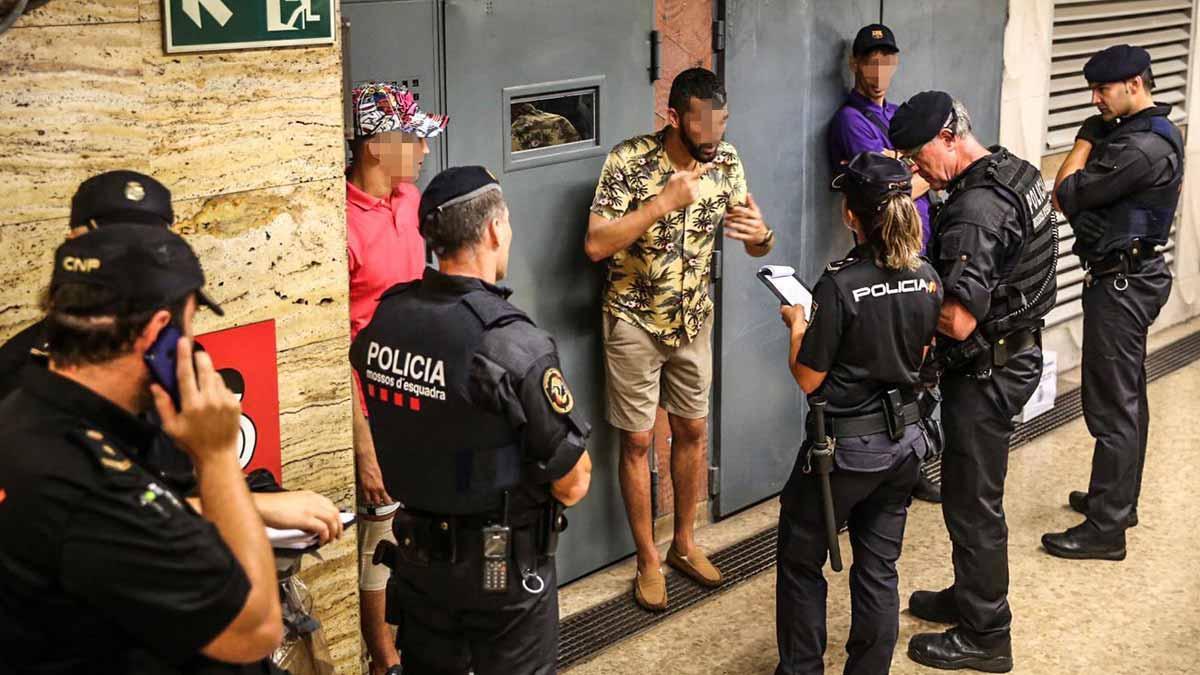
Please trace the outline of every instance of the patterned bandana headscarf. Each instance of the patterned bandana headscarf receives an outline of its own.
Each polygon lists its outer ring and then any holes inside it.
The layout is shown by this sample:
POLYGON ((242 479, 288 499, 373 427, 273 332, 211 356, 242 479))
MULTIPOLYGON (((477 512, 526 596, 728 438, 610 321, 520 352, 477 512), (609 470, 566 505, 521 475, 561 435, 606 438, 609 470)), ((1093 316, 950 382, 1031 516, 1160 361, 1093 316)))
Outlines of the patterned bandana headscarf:
POLYGON ((354 131, 356 137, 370 136, 391 131, 411 133, 423 138, 432 138, 442 133, 447 127, 449 116, 428 114, 420 110, 413 94, 407 87, 388 82, 368 82, 355 88, 352 95, 352 102, 354 109, 354 131))

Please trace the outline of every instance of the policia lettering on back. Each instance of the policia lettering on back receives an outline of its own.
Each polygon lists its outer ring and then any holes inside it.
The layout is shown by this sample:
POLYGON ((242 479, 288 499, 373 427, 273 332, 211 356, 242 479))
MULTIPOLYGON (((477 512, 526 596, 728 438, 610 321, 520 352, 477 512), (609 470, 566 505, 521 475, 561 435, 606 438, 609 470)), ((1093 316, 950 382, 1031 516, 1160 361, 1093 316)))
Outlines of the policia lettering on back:
MULTIPOLYGON (((561 506, 551 494, 551 484, 570 474, 584 454, 590 425, 583 419, 561 369, 554 339, 507 299, 512 292, 476 276, 459 276, 428 267, 420 280, 396 285, 384 293, 370 323, 359 333, 351 348, 351 361, 363 384, 372 435, 386 490, 403 505, 392 522, 396 545, 380 545, 375 559, 391 568, 387 604, 389 621, 398 625, 397 643, 403 653, 405 672, 553 673, 558 619, 555 556, 558 533, 566 526, 561 506)), ((484 207, 501 191, 494 177, 481 167, 455 167, 436 176, 422 196, 419 212, 422 231, 446 269, 466 247, 478 247, 479 224, 466 218, 493 218, 484 207)))

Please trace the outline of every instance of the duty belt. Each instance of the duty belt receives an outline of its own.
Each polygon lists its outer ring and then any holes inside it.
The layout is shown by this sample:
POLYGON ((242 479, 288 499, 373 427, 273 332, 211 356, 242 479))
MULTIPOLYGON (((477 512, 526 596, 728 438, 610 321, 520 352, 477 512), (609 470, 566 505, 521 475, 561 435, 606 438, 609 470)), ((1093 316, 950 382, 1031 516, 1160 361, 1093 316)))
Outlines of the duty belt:
POLYGON ((1147 244, 1135 239, 1127 250, 1118 250, 1096 260, 1083 259, 1083 264, 1086 270, 1084 281, 1086 286, 1090 287, 1095 281, 1112 276, 1121 276, 1137 273, 1141 268, 1144 262, 1162 257, 1162 253, 1155 246, 1147 244))
MULTIPOLYGON (((887 410, 862 416, 844 417, 826 416, 827 435, 836 438, 866 436, 889 432, 892 428, 889 424, 887 410)), ((918 423, 921 417, 920 405, 915 401, 902 405, 899 411, 903 422, 900 426, 905 427, 918 423)))

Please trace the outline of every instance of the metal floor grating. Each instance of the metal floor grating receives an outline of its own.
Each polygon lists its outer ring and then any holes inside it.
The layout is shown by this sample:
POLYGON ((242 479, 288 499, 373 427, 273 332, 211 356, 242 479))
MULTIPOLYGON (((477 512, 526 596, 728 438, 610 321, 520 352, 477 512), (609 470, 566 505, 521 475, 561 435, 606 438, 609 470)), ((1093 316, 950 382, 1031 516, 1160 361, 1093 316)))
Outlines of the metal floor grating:
MULTIPOLYGON (((561 622, 557 669, 563 670, 588 660, 616 643, 650 629, 660 622, 704 600, 734 588, 775 565, 777 532, 772 528, 730 546, 711 556, 712 562, 721 569, 726 581, 718 590, 704 588, 672 571, 666 573, 670 605, 665 612, 651 613, 637 606, 626 593, 571 616, 561 622)), ((1010 450, 1077 419, 1082 415, 1080 391, 1076 388, 1057 397, 1054 408, 1027 423, 1018 425, 1013 437, 1010 450)), ((1200 331, 1170 344, 1151 354, 1146 361, 1147 380, 1153 381, 1200 359, 1200 331)), ((940 466, 931 466, 932 470, 940 476, 940 466)))

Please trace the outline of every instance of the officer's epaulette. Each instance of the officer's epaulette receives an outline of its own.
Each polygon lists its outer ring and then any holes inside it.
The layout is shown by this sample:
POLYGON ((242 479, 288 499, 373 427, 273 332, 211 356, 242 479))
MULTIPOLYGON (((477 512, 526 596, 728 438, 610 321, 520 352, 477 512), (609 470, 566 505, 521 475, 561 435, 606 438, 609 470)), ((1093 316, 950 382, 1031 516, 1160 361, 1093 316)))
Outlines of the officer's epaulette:
POLYGON ((851 266, 856 263, 861 261, 862 259, 851 256, 846 258, 829 263, 826 268, 826 272, 830 274, 835 274, 844 269, 851 266))
POLYGON ((398 283, 390 287, 380 296, 380 300, 395 295, 402 293, 420 286, 421 280, 419 279, 398 283))
POLYGON ((87 427, 83 427, 67 432, 67 437, 81 447, 87 450, 89 454, 104 471, 107 476, 114 477, 121 476, 130 472, 134 465, 131 459, 115 444, 101 432, 95 429, 87 427))
POLYGON ((472 312, 481 322, 485 330, 495 328, 516 321, 523 321, 533 324, 532 320, 521 310, 496 293, 484 290, 467 293, 463 297, 463 301, 472 312))

